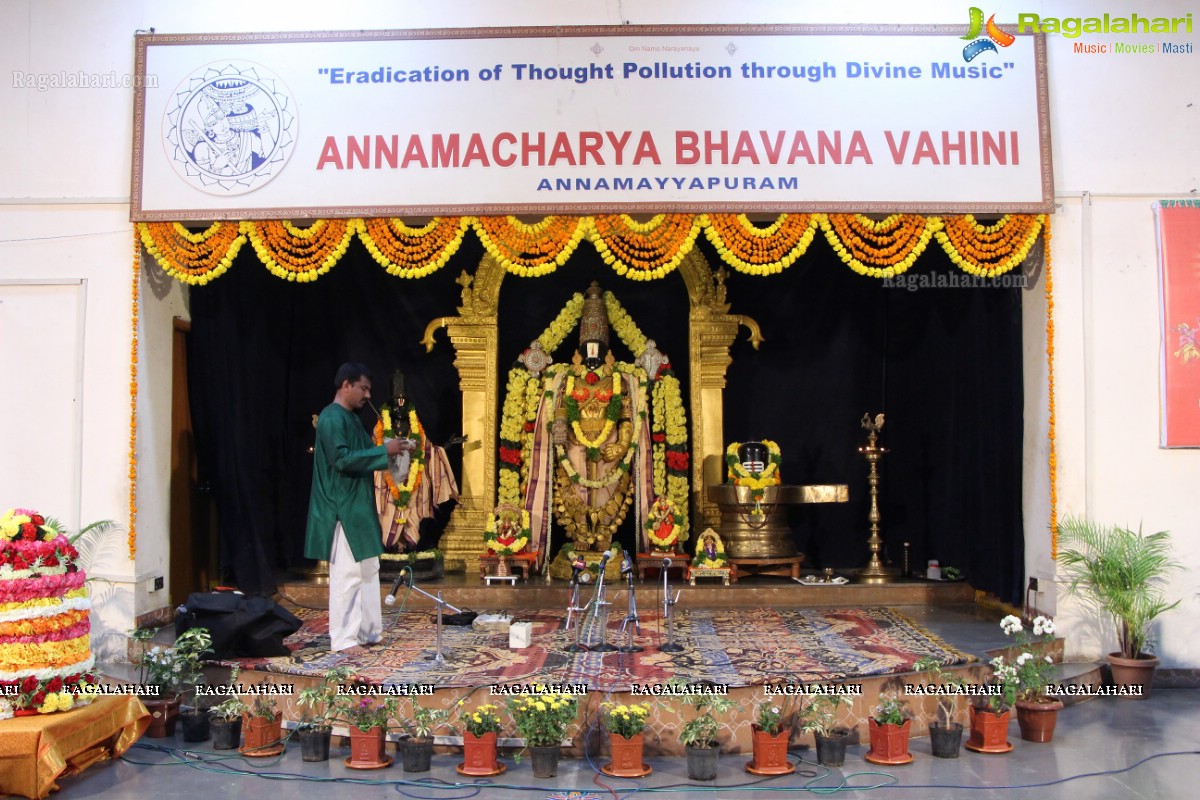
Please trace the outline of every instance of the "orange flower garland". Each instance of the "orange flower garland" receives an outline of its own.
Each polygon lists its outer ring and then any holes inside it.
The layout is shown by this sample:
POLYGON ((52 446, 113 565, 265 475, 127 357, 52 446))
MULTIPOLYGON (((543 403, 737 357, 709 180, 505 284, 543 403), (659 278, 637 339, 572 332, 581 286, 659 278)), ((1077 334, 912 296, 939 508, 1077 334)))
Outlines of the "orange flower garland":
POLYGON ((487 250, 509 272, 525 277, 535 277, 549 274, 567 261, 582 240, 588 227, 588 217, 548 216, 536 224, 527 224, 512 216, 486 216, 473 219, 474 229, 487 250))
POLYGON ((373 257, 389 274, 404 278, 422 278, 442 268, 459 249, 469 223, 469 217, 435 217, 422 227, 414 228, 406 225, 399 218, 375 218, 355 221, 358 237, 373 257))
POLYGON ((226 272, 246 239, 238 223, 217 221, 200 233, 193 233, 178 222, 163 222, 137 223, 135 231, 148 252, 171 277, 192 285, 202 285, 226 272))
POLYGON ((754 275, 777 274, 789 266, 806 252, 815 235, 818 225, 815 214, 782 214, 767 228, 756 227, 744 214, 708 214, 701 220, 706 236, 724 262, 741 272, 754 275))
POLYGON ((691 250, 699 233, 701 216, 686 214, 659 214, 646 223, 638 223, 626 214, 593 217, 591 241, 605 262, 613 267, 618 274, 637 280, 648 280, 660 278, 674 270, 691 250))
POLYGON ((1051 230, 1050 219, 1046 216, 1043 229, 1043 244, 1045 273, 1046 323, 1046 342, 1048 399, 1048 474, 1050 509, 1051 553, 1052 560, 1057 558, 1058 536, 1057 497, 1056 413, 1054 367, 1054 308, 1051 247, 1051 230))
POLYGON ((132 265, 131 296, 130 406, 129 459, 129 494, 128 498, 129 512, 127 542, 131 560, 135 557, 136 548, 137 488, 137 431, 139 302, 141 263, 141 252, 139 244, 139 224, 134 231, 134 251, 132 265))
POLYGON ((357 227, 352 219, 317 220, 309 228, 297 228, 287 221, 268 220, 259 222, 249 221, 243 223, 250 240, 261 260, 273 274, 290 281, 305 282, 311 281, 324 274, 337 263, 344 254, 357 227))
POLYGON ((993 225, 985 226, 978 223, 972 215, 945 217, 942 230, 935 233, 939 243, 954 263, 966 272, 983 277, 994 277, 1008 272, 1024 261, 1035 242, 1046 219, 1044 215, 1006 215, 993 225))
POLYGON ((893 277, 907 271, 926 248, 935 231, 941 228, 942 220, 937 217, 925 217, 913 214, 894 214, 881 221, 874 221, 860 214, 819 214, 819 221, 827 240, 842 261, 857 273, 874 277, 893 277))

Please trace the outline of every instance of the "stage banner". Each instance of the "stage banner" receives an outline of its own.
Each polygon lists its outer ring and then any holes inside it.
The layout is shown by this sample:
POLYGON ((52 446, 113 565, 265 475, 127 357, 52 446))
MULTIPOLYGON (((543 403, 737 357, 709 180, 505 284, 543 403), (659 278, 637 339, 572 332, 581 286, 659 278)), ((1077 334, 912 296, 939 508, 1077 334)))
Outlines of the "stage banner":
POLYGON ((1165 447, 1200 447, 1200 205, 1192 201, 1161 201, 1155 208, 1158 225, 1159 245, 1163 356, 1162 381, 1161 445, 1165 447))
POLYGON ((1053 195, 1043 36, 973 35, 966 25, 885 27, 730 26, 538 28, 240 34, 138 35, 131 203, 133 220, 166 220, 689 211, 1051 212, 1053 195))

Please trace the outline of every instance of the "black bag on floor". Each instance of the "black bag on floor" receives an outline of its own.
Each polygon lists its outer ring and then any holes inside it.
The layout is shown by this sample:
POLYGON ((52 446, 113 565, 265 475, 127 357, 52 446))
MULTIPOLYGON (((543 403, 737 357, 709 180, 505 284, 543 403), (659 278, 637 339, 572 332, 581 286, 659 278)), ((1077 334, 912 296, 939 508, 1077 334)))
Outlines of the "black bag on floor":
POLYGON ((210 657, 216 659, 244 657, 265 657, 286 655, 290 652, 283 644, 283 639, 298 630, 302 623, 297 617, 268 598, 231 592, 209 592, 190 594, 185 605, 178 608, 175 622, 177 636, 194 627, 207 628, 212 636, 214 653, 210 657))

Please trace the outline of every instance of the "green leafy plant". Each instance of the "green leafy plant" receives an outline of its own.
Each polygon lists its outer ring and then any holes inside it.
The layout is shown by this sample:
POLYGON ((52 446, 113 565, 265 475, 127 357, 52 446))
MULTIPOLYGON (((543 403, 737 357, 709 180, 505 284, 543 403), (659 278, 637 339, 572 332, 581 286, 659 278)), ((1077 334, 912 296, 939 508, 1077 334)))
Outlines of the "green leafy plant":
POLYGON ((268 721, 273 721, 278 718, 280 713, 278 705, 278 700, 275 696, 267 694, 255 694, 249 704, 247 714, 252 717, 262 718, 268 721))
POLYGON ((645 728, 647 719, 651 710, 649 704, 621 704, 607 701, 601 704, 600 716, 602 725, 607 732, 629 739, 642 732, 645 728))
MULTIPOLYGON (((679 736, 680 742, 687 747, 709 749, 718 746, 717 738, 719 731, 718 716, 733 713, 740 709, 740 705, 726 696, 703 693, 681 696, 681 701, 695 710, 696 715, 682 726, 679 736)), ((674 678, 670 683, 677 684, 674 678)))
POLYGON ((518 735, 524 738, 527 747, 546 747, 559 745, 565 737, 567 728, 576 720, 578 708, 578 702, 575 696, 551 692, 543 694, 530 695, 510 699, 507 705, 514 722, 518 735))
POLYGON ((412 721, 407 727, 411 732, 413 738, 422 740, 431 738, 437 730, 448 725, 451 714, 449 709, 428 707, 420 705, 414 700, 412 705, 413 709, 412 721))
POLYGON ((340 695, 335 705, 336 711, 336 719, 365 732, 377 727, 388 729, 390 720, 397 714, 397 702, 395 697, 388 697, 381 700, 368 696, 340 695))
POLYGON ((830 736, 835 730, 838 720, 837 710, 848 702, 844 696, 839 694, 821 694, 812 696, 809 701, 801 706, 797 714, 797 719, 801 730, 823 736, 830 736))
POLYGON ((229 693, 225 700, 210 709, 210 716, 223 719, 229 722, 241 719, 243 715, 249 712, 250 708, 241 698, 238 692, 238 685, 237 681, 241 667, 235 665, 231 670, 229 684, 229 693))
MULTIPOLYGON (((499 733, 501 729, 501 724, 498 712, 498 706, 491 704, 484 704, 472 710, 462 710, 459 719, 465 730, 477 737, 490 733, 499 733)), ((463 701, 459 701, 460 708, 464 705, 463 701)))
MULTIPOLYGON (((1053 679, 1055 668, 1052 658, 1048 655, 1039 655, 1026 650, 1015 657, 1012 662, 1016 699, 1034 701, 1043 697, 1046 687, 1053 679)), ((1032 636, 1026 629, 1020 618, 1010 615, 1002 619, 1000 624, 1006 635, 1015 637, 1019 645, 1023 646, 1038 643, 1048 644, 1054 641, 1054 622, 1045 616, 1038 616, 1031 622, 1032 636)))
POLYGON ((1150 637, 1150 626, 1158 616, 1176 607, 1180 601, 1168 602, 1161 588, 1170 575, 1183 567, 1173 556, 1169 532, 1163 531, 1147 535, 1114 525, 1102 525, 1080 517, 1066 517, 1060 522, 1058 564, 1064 576, 1068 593, 1078 596, 1095 609, 1111 618, 1115 623, 1121 657, 1136 659, 1154 651, 1150 637))
POLYGON ((211 650, 212 640, 207 628, 192 628, 180 635, 173 646, 149 645, 160 629, 156 628, 144 628, 132 632, 131 637, 140 644, 140 656, 138 662, 140 685, 158 687, 158 697, 169 699, 190 691, 194 699, 197 685, 203 680, 202 657, 211 650))
POLYGON ((879 705, 873 710, 873 718, 880 725, 890 724, 897 725, 902 725, 906 718, 906 710, 902 701, 894 695, 881 695, 879 705))
MULTIPOLYGON (((960 689, 966 686, 966 680, 958 673, 946 670, 943 662, 932 656, 925 656, 914 664, 915 671, 928 673, 930 685, 936 683, 954 689, 960 689)), ((937 695, 937 710, 938 716, 944 726, 950 726, 958 708, 960 695, 955 693, 937 695)))
POLYGON ((303 710, 301 718, 297 725, 298 729, 327 729, 336 715, 336 705, 339 687, 345 684, 354 674, 349 667, 337 667, 324 672, 320 684, 301 690, 296 701, 303 710))

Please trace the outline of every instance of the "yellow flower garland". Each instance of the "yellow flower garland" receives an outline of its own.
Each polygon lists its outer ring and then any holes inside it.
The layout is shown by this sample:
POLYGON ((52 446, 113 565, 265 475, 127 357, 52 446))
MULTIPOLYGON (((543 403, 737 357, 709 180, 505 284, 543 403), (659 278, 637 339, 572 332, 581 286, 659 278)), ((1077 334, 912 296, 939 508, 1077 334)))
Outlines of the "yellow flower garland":
POLYGON ((192 233, 180 223, 137 223, 135 231, 148 252, 168 275, 190 285, 203 285, 220 276, 229 268, 246 239, 238 222, 216 221, 201 233, 192 233))
POLYGON ((724 262, 743 273, 760 276, 780 273, 807 251, 819 227, 818 214, 782 214, 767 228, 758 228, 743 214, 713 214, 704 215, 701 220, 706 236, 724 262))
POLYGON ((134 252, 132 268, 131 293, 130 395, 130 405, 128 473, 129 480, 128 495, 129 519, 127 537, 127 542, 130 558, 134 558, 136 554, 137 486, 137 458, 138 350, 139 339, 138 334, 140 315, 139 301, 140 297, 141 254, 139 246, 139 225, 134 231, 134 252))
POLYGON ((243 223, 244 229, 260 259, 272 274, 290 281, 309 282, 329 271, 344 255, 357 228, 357 220, 318 220, 307 228, 297 228, 287 221, 268 220, 259 222, 249 221, 243 223))
MULTIPOLYGON (((414 407, 409 410, 409 427, 410 435, 418 443, 412 452, 409 469, 405 484, 401 486, 396 485, 389 470, 383 470, 385 481, 394 504, 398 508, 406 508, 411 501, 412 495, 420 484, 425 464, 424 452, 425 434, 414 407)), ((373 433, 374 442, 377 446, 383 444, 385 437, 390 437, 393 431, 390 407, 385 404, 380 411, 380 418, 376 423, 373 433)))
POLYGON ((1037 239, 1046 219, 1045 215, 1007 215, 993 225, 986 226, 978 224, 971 214, 960 217, 949 217, 944 220, 942 229, 935 234, 939 243, 955 265, 972 275, 991 278, 1008 272, 1024 261, 1037 239))
POLYGON ((1054 358, 1055 344, 1054 307, 1051 248, 1051 226, 1048 216, 1043 225, 1043 241, 1045 276, 1046 322, 1046 347, 1048 394, 1048 476, 1050 509, 1051 554, 1052 560, 1057 558, 1059 527, 1057 512, 1057 489, 1056 412, 1054 358))
POLYGON ((512 216, 472 217, 472 225, 485 248, 508 272, 524 277, 534 277, 550 274, 569 259, 590 228, 590 217, 549 216, 537 223, 527 224, 512 216))
POLYGON ((395 218, 358 219, 353 221, 358 237, 376 262, 383 266, 389 274, 404 278, 423 278, 442 268, 458 250, 470 224, 470 219, 466 217, 434 218, 422 227, 412 228, 395 218))
POLYGON ((618 274, 636 280, 650 280, 660 278, 676 269, 693 247, 700 228, 698 216, 686 214, 659 214, 646 223, 638 223, 626 214, 593 217, 590 232, 591 241, 605 262, 613 267, 618 274))
POLYGON ((894 214, 881 221, 874 221, 860 214, 818 214, 818 222, 828 242, 840 259, 857 273, 878 278, 891 278, 906 272, 924 251, 935 232, 941 228, 942 220, 937 217, 924 217, 912 214, 894 214))

